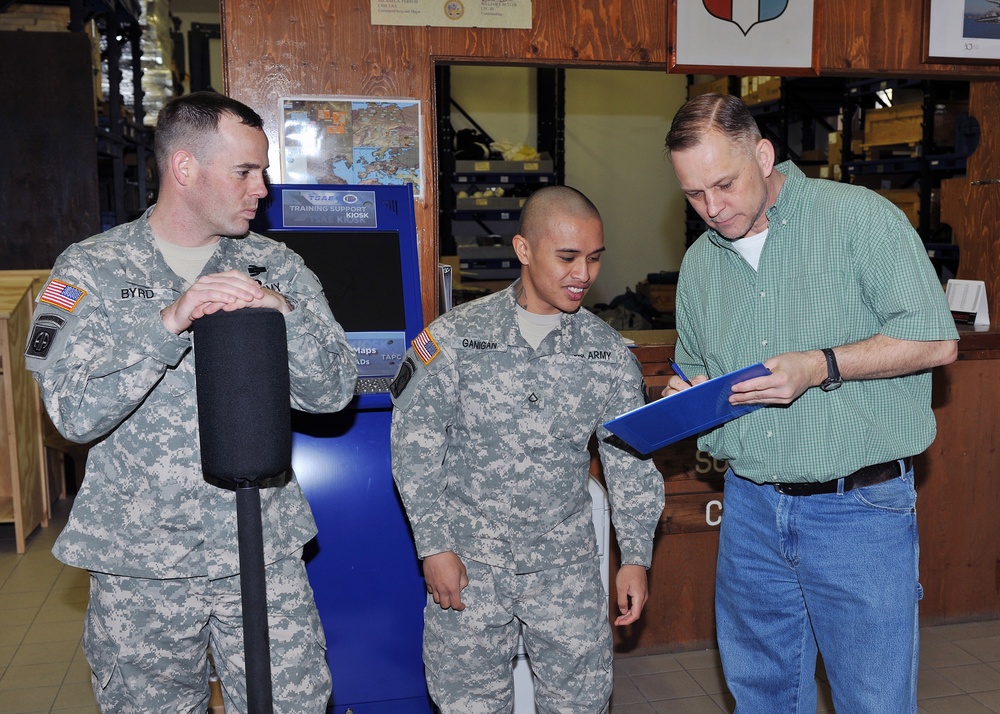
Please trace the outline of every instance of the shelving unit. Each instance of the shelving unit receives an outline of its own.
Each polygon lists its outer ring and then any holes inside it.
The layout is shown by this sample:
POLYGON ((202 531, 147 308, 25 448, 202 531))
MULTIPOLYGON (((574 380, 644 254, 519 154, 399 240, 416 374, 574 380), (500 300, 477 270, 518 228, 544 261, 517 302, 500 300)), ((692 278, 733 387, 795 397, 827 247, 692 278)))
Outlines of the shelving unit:
POLYGON ((841 111, 846 80, 837 77, 797 78, 782 77, 772 80, 777 86, 775 98, 749 104, 750 111, 757 120, 764 137, 772 140, 776 148, 778 161, 791 160, 801 167, 818 166, 826 162, 820 156, 826 151, 828 134, 837 130, 837 118, 841 111))
POLYGON ((487 281, 503 280, 516 275, 518 265, 509 241, 516 232, 523 203, 531 192, 543 186, 563 184, 564 104, 564 71, 560 69, 537 69, 537 149, 541 156, 538 160, 518 161, 456 159, 452 111, 457 110, 484 135, 489 136, 450 96, 450 67, 440 64, 437 68, 438 175, 440 243, 442 255, 458 255, 460 270, 466 274, 466 285, 473 285, 475 276, 487 281), (491 189, 501 189, 503 195, 494 195, 491 189))
POLYGON ((969 82, 892 79, 853 82, 847 86, 843 115, 852 119, 844 122, 842 168, 845 179, 885 192, 911 191, 916 211, 906 211, 925 243, 937 243, 942 237, 934 199, 942 179, 966 173, 966 159, 978 143, 978 125, 967 113, 969 82))
POLYGON ((93 19, 104 41, 109 87, 106 109, 98 118, 97 134, 100 212, 103 230, 137 218, 150 205, 155 182, 155 170, 153 166, 153 131, 144 125, 145 114, 142 86, 140 6, 136 0, 100 3, 94 0, 91 5, 93 19), (130 108, 130 117, 126 115, 121 89, 123 69, 131 72, 134 95, 130 108), (122 68, 122 51, 126 42, 131 50, 131 66, 122 68))
MULTIPOLYGON (((958 262, 946 232, 937 218, 935 197, 942 179, 965 173, 966 159, 978 142, 978 124, 967 113, 969 86, 967 81, 895 79, 852 80, 826 77, 820 78, 767 78, 744 98, 765 136, 774 142, 778 161, 793 160, 807 175, 861 184, 883 193, 907 213, 943 276, 958 262), (839 160, 835 155, 833 139, 838 139, 839 160)), ((704 231, 704 224, 691 209, 685 219, 688 245, 704 231)), ((728 85, 734 94, 739 78, 729 77, 728 85)), ((744 95, 747 86, 743 77, 744 95)))

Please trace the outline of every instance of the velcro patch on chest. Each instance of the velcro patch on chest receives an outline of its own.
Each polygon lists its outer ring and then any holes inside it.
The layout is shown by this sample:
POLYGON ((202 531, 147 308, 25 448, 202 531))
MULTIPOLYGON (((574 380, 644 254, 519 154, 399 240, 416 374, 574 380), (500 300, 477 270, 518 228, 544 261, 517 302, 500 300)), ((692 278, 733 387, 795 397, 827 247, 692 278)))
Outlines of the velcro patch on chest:
POLYGON ((490 337, 478 336, 461 336, 455 338, 455 348, 476 351, 506 351, 506 345, 501 343, 490 337))
POLYGON ((583 357, 588 361, 595 362, 606 362, 611 363, 616 362, 616 351, 609 349, 588 349, 583 353, 583 357))

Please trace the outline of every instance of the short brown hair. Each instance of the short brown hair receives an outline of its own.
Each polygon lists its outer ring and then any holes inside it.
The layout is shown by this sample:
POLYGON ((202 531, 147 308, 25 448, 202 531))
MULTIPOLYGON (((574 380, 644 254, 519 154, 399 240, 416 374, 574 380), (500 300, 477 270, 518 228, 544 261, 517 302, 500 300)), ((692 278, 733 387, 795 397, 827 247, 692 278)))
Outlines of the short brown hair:
POLYGON ((213 91, 200 91, 178 97, 172 100, 159 112, 154 144, 155 157, 160 171, 165 171, 174 152, 181 148, 187 148, 199 158, 217 131, 221 117, 227 113, 250 127, 263 130, 263 120, 253 109, 239 101, 213 91))
POLYGON ((690 149, 698 145, 708 131, 716 130, 736 143, 745 144, 751 151, 761 138, 759 126, 747 107, 739 97, 710 93, 698 96, 686 102, 674 116, 671 127, 666 137, 666 148, 668 153, 690 149))

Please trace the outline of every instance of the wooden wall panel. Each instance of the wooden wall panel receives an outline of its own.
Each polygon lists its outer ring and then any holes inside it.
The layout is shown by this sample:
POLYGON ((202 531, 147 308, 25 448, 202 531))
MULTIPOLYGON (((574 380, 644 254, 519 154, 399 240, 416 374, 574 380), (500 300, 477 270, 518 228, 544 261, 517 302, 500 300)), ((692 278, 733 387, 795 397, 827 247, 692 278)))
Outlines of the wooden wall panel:
POLYGON ((1000 223, 1000 126, 989 118, 1000 115, 1000 83, 993 81, 974 81, 970 88, 970 115, 979 118, 981 136, 979 146, 968 160, 966 176, 949 179, 942 183, 941 198, 941 221, 952 226, 953 242, 960 246, 960 260, 957 278, 982 281, 986 282, 991 324, 1000 326, 1000 241, 997 237, 997 227, 1000 223))
POLYGON ((1000 523, 997 517, 997 506, 1000 502, 1000 482, 996 475, 996 436, 1000 429, 1000 412, 996 407, 996 396, 1000 391, 1000 370, 996 359, 965 359, 964 351, 954 364, 934 370, 933 399, 939 434, 929 449, 917 459, 921 578, 925 596, 920 607, 922 624, 927 625, 970 620, 996 618, 1000 610, 1000 523))
POLYGON ((864 0, 824 0, 821 7, 820 42, 820 65, 822 74, 908 76, 928 77, 938 75, 996 77, 1000 76, 1000 66, 983 64, 969 65, 923 63, 926 6, 924 0, 881 0, 875 3, 864 0))
POLYGON ((370 26, 370 4, 361 0, 222 0, 223 49, 228 93, 254 107, 262 115, 272 147, 272 165, 278 140, 278 98, 288 94, 352 95, 414 98, 423 101, 423 124, 425 193, 416 210, 425 317, 436 313, 434 270, 438 260, 434 95, 434 64, 435 60, 508 64, 557 63, 564 66, 618 67, 664 69, 666 60, 666 11, 663 3, 641 0, 535 0, 532 30, 512 30, 370 26))

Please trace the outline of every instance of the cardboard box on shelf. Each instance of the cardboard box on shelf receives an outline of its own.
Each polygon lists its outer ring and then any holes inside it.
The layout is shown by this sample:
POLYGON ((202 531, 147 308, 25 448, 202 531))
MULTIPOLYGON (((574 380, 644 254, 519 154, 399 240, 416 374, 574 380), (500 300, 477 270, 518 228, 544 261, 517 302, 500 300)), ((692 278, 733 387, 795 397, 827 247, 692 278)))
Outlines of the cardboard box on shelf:
POLYGON ((827 162, 831 165, 839 165, 842 160, 842 134, 837 131, 829 133, 828 141, 827 162))
POLYGON ((764 102, 777 100, 781 98, 781 94, 782 82, 781 78, 773 77, 766 80, 758 84, 757 93, 758 102, 764 102))
POLYGON ((705 94, 712 93, 716 93, 725 95, 729 94, 729 76, 723 76, 709 81, 705 81, 691 84, 688 88, 688 99, 705 94))
POLYGON ((456 210, 485 211, 519 211, 523 206, 528 197, 487 196, 481 197, 467 196, 469 197, 456 197, 456 210))
POLYGON ((781 78, 773 76, 752 76, 743 78, 741 85, 741 97, 746 105, 752 105, 781 98, 781 78))
POLYGON ((666 313, 673 313, 675 309, 676 291, 677 287, 676 283, 668 284, 662 284, 650 283, 647 279, 636 284, 636 292, 648 298, 653 307, 659 312, 666 313))
POLYGON ((842 176, 842 170, 840 164, 835 164, 833 165, 824 165, 819 167, 819 178, 821 178, 841 182, 842 176))

